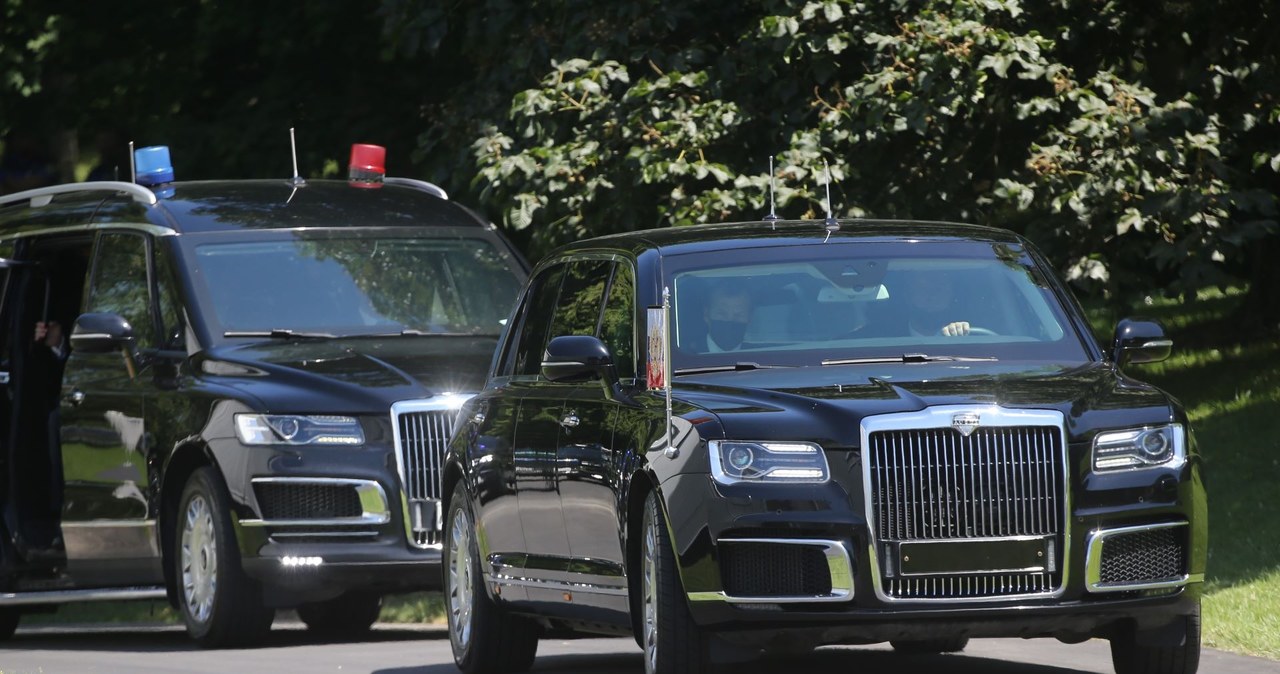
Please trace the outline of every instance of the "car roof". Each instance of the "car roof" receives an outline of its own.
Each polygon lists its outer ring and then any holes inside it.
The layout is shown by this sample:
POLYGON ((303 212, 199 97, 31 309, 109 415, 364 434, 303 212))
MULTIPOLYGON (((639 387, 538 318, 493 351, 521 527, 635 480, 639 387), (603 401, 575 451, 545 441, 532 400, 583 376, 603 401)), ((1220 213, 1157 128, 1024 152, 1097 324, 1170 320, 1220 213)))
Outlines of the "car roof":
POLYGON ((995 227, 935 221, 846 219, 837 221, 832 227, 820 220, 788 221, 759 221, 663 228, 609 235, 580 241, 561 247, 552 256, 600 248, 627 251, 637 255, 647 250, 658 250, 663 256, 719 250, 804 245, 815 245, 855 241, 893 241, 958 240, 1021 245, 1025 241, 1013 232, 995 227))
POLYGON ((109 192, 70 192, 53 195, 44 206, 9 204, 0 209, 0 234, 10 234, 59 226, 120 223, 147 223, 178 232, 203 232, 320 227, 330 228, 411 226, 489 228, 493 226, 467 208, 421 188, 388 183, 377 188, 361 188, 340 180, 312 180, 296 187, 290 180, 230 180, 175 182, 156 190, 166 195, 149 204, 135 196, 109 192))

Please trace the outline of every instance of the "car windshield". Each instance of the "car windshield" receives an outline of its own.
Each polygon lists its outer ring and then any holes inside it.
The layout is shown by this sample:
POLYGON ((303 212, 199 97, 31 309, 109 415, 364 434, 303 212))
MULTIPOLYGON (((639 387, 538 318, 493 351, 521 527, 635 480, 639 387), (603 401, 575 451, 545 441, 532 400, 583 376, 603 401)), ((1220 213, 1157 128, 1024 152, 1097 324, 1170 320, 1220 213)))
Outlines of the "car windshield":
POLYGON ((1078 362, 1088 359, 1085 347, 1041 269, 1020 246, 982 242, 877 242, 835 242, 826 245, 691 253, 668 258, 667 276, 672 295, 672 366, 675 372, 734 367, 815 365, 888 360, 922 362, 927 360, 1008 359, 1078 362))
POLYGON ((484 238, 374 238, 366 235, 358 238, 293 237, 287 240, 265 240, 199 244, 195 249, 199 270, 224 337, 301 333, 337 335, 398 334, 456 334, 497 335, 522 284, 507 260, 484 238))

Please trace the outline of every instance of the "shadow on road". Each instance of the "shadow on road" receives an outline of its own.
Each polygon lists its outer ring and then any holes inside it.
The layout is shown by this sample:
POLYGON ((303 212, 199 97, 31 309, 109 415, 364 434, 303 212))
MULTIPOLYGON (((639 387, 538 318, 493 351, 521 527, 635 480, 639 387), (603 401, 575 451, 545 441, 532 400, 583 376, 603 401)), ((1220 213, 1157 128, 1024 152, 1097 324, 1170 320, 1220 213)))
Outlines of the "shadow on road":
MULTIPOLYGON (((21 629, 2 646, 7 650, 40 650, 130 652, 183 652, 202 651, 201 647, 190 639, 184 629, 178 626, 121 626, 77 628, 73 626, 59 625, 21 629)), ((389 642, 448 639, 447 632, 442 628, 423 627, 379 626, 368 632, 346 638, 314 634, 301 625, 293 626, 275 627, 261 644, 248 650, 332 644, 389 642)))
MULTIPOLYGON (((737 674, 789 674, 799 671, 857 672, 861 674, 899 674, 919 672, 944 672, 951 674, 1077 674, 1083 671, 1094 671, 1007 661, 961 654, 927 656, 901 655, 889 651, 853 648, 824 648, 810 654, 787 656, 769 656, 756 661, 722 666, 712 671, 737 674)), ((644 672, 642 655, 638 650, 634 653, 587 653, 538 656, 531 672, 561 672, 577 674, 622 674, 644 672)), ((433 674, 455 671, 451 666, 431 666, 379 669, 373 674, 433 674)))

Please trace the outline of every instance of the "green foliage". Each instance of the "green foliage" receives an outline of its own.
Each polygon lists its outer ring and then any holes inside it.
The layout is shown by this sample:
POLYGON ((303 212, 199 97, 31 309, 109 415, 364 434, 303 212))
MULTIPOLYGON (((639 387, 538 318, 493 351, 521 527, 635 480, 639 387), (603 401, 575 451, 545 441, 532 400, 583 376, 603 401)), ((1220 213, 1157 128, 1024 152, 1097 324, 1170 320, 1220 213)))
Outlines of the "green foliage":
MULTIPOLYGON (((1280 109, 1272 93, 1280 82, 1280 56, 1266 48, 1276 27, 1272 10, 1230 6, 1060 3, 1032 7, 1016 0, 961 2, 943 0, 754 2, 722 7, 700 2, 653 14, 650 1, 586 7, 577 2, 492 2, 482 12, 423 12, 443 51, 460 24, 472 46, 459 45, 461 60, 473 65, 479 97, 451 130, 469 138, 476 196, 537 255, 573 238, 631 229, 760 217, 767 206, 768 160, 776 159, 777 202, 784 217, 820 217, 829 163, 837 215, 979 221, 1026 232, 1084 289, 1106 290, 1113 298, 1155 287, 1182 294, 1251 275, 1249 260, 1259 241, 1277 240, 1275 189, 1280 161, 1280 109), (495 32, 522 21, 534 27, 515 36, 495 32)), ((432 152, 457 141, 429 132, 423 142, 432 152)))

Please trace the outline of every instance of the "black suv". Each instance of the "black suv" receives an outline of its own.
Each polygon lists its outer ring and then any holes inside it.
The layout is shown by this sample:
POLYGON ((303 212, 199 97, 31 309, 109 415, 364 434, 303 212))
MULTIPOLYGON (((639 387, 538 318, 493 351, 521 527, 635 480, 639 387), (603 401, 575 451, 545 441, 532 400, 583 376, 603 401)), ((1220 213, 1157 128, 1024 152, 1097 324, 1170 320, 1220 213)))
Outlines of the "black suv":
POLYGON ((450 633, 457 665, 466 672, 523 670, 530 667, 540 634, 573 631, 635 635, 649 672, 694 672, 710 656, 886 641, 912 652, 957 652, 972 637, 1108 638, 1118 672, 1193 672, 1198 662, 1200 594, 1206 563, 1207 519, 1199 456, 1182 407, 1168 394, 1125 374, 1130 364, 1167 358, 1172 344, 1154 321, 1124 319, 1107 347, 1098 344, 1074 299, 1027 240, 1001 229, 942 223, 849 221, 700 226, 603 237, 566 246, 537 266, 502 339, 486 389, 463 406, 445 467, 445 581, 450 633))
POLYGON ((168 183, 154 190, 121 182, 69 184, 0 197, 0 264, 4 290, 0 322, 0 374, 6 386, 0 418, 0 488, 4 532, 0 539, 0 638, 11 635, 22 611, 67 601, 169 597, 198 641, 213 646, 249 642, 267 632, 276 607, 294 607, 312 628, 360 630, 377 619, 382 594, 438 587, 440 552, 439 470, 457 406, 482 386, 501 328, 527 275, 527 265, 493 227, 428 183, 388 177, 384 184, 277 180, 168 183))

